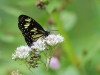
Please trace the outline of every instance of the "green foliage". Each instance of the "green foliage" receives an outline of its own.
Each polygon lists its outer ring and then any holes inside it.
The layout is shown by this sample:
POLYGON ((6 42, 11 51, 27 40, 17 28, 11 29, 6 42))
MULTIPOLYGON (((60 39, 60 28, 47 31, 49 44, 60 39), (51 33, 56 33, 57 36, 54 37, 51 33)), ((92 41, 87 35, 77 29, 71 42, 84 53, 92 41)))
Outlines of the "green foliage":
MULTIPOLYGON (((58 58, 59 58, 60 63, 60 67, 58 70, 54 70, 50 69, 49 71, 49 75, 100 75, 100 30, 100 1, 98 0, 44 0, 44 2, 46 3, 45 1, 49 1, 47 3, 44 10, 40 9, 36 6, 36 4, 38 0, 0 0, 0 74, 3 75, 11 75, 11 72, 18 69, 22 74, 27 75, 32 75, 27 69, 20 64, 17 63, 12 60, 11 57, 12 54, 17 47, 21 45, 24 45, 25 43, 24 39, 19 29, 18 28, 18 16, 21 14, 25 14, 30 16, 35 19, 38 23, 42 25, 45 30, 54 30, 60 30, 57 32, 61 34, 64 36, 65 40, 63 44, 61 44, 57 50, 57 53, 53 54, 58 58), (53 25, 50 24, 52 21, 53 25)), ((36 75, 47 75, 46 71, 45 70, 42 66, 40 66, 36 69, 33 69, 36 75)))

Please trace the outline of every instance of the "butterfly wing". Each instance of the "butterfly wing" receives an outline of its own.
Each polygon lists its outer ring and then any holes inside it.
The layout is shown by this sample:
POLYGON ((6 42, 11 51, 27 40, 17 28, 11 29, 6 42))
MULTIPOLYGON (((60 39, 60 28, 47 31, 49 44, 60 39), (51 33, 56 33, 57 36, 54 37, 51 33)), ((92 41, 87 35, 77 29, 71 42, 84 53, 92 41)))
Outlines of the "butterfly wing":
POLYGON ((31 46, 33 42, 37 41, 39 38, 44 38, 42 37, 48 36, 48 32, 43 29, 40 24, 39 24, 34 20, 30 17, 25 15, 20 15, 18 19, 18 22, 19 20, 18 26, 22 33, 28 46, 31 46))

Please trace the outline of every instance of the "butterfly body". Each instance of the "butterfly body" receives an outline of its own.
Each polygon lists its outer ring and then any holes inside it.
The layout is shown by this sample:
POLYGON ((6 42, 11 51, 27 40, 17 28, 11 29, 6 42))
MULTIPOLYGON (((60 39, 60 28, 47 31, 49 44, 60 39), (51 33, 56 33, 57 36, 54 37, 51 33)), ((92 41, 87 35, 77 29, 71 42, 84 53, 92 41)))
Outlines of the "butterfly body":
POLYGON ((33 42, 37 41, 39 38, 43 38, 47 37, 50 33, 49 31, 45 31, 41 26, 41 25, 36 22, 35 20, 28 16, 24 15, 20 15, 18 19, 19 23, 18 22, 18 26, 22 33, 28 46, 31 46, 33 42))

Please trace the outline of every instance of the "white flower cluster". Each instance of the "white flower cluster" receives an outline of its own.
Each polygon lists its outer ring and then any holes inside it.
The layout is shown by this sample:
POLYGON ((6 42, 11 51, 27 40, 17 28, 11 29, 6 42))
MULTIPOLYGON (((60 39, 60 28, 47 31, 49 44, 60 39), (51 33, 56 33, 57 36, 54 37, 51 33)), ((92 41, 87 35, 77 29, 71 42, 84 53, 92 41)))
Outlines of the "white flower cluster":
POLYGON ((64 41, 64 38, 60 35, 59 34, 57 35, 51 34, 53 35, 48 35, 47 37, 43 39, 39 39, 35 42, 33 42, 33 46, 32 44, 31 48, 36 49, 40 51, 45 50, 47 47, 47 45, 53 46, 64 41))
POLYGON ((33 49, 40 50, 40 51, 45 50, 46 47, 45 40, 41 39, 39 39, 35 42, 32 43, 34 44, 30 47, 33 49))
POLYGON ((26 46, 21 46, 17 48, 14 54, 12 54, 12 59, 21 58, 27 58, 29 56, 29 52, 33 50, 34 49, 39 51, 43 51, 43 50, 47 49, 47 47, 48 45, 53 46, 64 41, 64 39, 61 35, 57 34, 59 35, 55 35, 51 34, 53 35, 48 35, 47 37, 43 39, 39 39, 35 42, 32 43, 34 44, 30 47, 26 46))
POLYGON ((64 41, 64 39, 61 35, 57 34, 59 35, 52 35, 54 34, 48 36, 44 39, 47 41, 45 41, 48 45, 52 46, 62 42, 64 41))
POLYGON ((31 52, 31 48, 27 46, 21 46, 17 48, 14 54, 12 54, 12 59, 21 58, 27 58, 29 55, 30 50, 31 52))

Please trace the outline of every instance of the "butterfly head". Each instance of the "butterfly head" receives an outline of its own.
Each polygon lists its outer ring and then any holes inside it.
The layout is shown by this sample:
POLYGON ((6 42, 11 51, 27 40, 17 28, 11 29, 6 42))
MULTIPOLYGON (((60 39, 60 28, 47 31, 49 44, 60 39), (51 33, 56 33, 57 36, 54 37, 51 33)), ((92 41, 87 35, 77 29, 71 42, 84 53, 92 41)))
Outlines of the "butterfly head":
POLYGON ((45 34, 44 34, 46 38, 50 33, 50 31, 45 31, 45 34))

